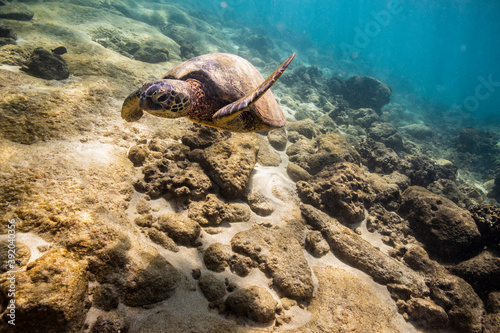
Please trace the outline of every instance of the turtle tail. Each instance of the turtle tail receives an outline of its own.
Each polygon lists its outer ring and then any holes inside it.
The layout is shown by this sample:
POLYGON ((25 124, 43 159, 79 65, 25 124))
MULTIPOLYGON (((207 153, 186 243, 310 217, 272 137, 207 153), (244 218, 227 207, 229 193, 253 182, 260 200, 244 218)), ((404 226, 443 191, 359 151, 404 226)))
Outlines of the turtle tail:
POLYGON ((240 114, 255 103, 272 85, 276 82, 286 69, 294 58, 297 53, 294 53, 289 57, 277 68, 275 72, 271 75, 260 85, 256 88, 250 93, 234 102, 227 105, 217 111, 213 116, 214 121, 217 120, 225 122, 229 121, 240 114))

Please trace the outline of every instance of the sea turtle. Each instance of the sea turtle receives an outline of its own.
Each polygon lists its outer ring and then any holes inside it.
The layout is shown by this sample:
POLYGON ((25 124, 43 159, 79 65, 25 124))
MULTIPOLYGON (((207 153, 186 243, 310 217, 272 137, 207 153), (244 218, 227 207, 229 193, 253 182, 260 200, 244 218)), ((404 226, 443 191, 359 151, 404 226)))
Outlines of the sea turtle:
POLYGON ((274 97, 271 91, 265 93, 278 79, 294 58, 295 53, 288 58, 266 81, 259 72, 250 62, 236 55, 224 53, 213 53, 192 58, 172 69, 159 80, 146 83, 127 97, 122 106, 121 117, 130 122, 139 120, 145 111, 156 116, 170 118, 186 117, 193 122, 233 132, 255 132, 266 131, 284 126, 286 122, 286 118, 274 97))

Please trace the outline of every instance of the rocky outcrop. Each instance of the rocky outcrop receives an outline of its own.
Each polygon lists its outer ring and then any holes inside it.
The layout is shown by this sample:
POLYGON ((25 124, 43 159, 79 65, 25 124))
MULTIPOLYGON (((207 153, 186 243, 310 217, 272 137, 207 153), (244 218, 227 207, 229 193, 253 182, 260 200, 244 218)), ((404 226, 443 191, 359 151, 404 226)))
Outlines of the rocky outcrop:
POLYGON ((380 114, 382 107, 390 102, 390 98, 392 91, 390 87, 374 78, 365 76, 361 77, 356 75, 344 81, 344 86, 342 92, 344 99, 348 102, 350 107, 354 109, 365 108, 371 108, 375 110, 380 114))
POLYGON ((65 60, 60 56, 42 48, 36 48, 31 54, 26 66, 21 69, 32 75, 43 79, 50 80, 63 80, 68 78, 70 74, 68 67, 65 60))
POLYGON ((218 278, 214 275, 209 273, 202 275, 200 279, 198 280, 198 284, 203 294, 208 301, 211 302, 221 299, 226 293, 226 287, 223 281, 218 278))
POLYGON ((447 261, 454 261, 469 258, 479 251, 481 243, 481 236, 474 221, 469 212, 462 209, 448 199, 430 192, 422 187, 412 186, 407 189, 402 195, 403 202, 398 212, 410 221, 410 226, 415 234, 416 238, 425 244, 427 250, 435 257, 447 261))
POLYGON ((196 242, 201 232, 201 228, 199 224, 195 221, 188 217, 179 214, 173 213, 168 213, 158 216, 157 226, 159 230, 164 232, 178 244, 187 246, 191 245, 192 246, 196 245, 196 242))
POLYGON ((208 194, 205 201, 192 202, 189 207, 188 216, 202 226, 217 226, 222 223, 227 222, 231 223, 234 222, 247 222, 250 218, 250 209, 248 205, 241 203, 226 203, 213 194, 208 194))
POLYGON ((3 19, 15 20, 24 21, 30 21, 34 16, 34 12, 30 9, 28 5, 20 3, 10 3, 0 7, 0 18, 3 19))
POLYGON ((217 142, 204 150, 200 155, 201 163, 209 176, 220 189, 220 194, 227 199, 235 199, 241 197, 245 192, 249 182, 250 175, 255 165, 258 151, 258 145, 257 140, 254 134, 234 134, 227 140, 217 142))
POLYGON ((400 160, 398 156, 393 149, 387 147, 382 143, 369 138, 361 140, 357 143, 356 148, 362 158, 363 164, 367 166, 371 172, 382 173, 389 173, 393 171, 398 169, 399 164, 400 160))
POLYGON ((228 312, 232 313, 238 316, 252 320, 257 323, 266 323, 274 319, 277 305, 277 302, 267 290, 257 286, 252 286, 247 288, 239 289, 228 296, 225 302, 228 312))
POLYGON ((339 223, 338 221, 310 205, 301 205, 301 212, 306 222, 316 230, 320 231, 335 255, 368 274, 376 281, 383 284, 394 284, 406 286, 414 297, 420 296, 426 293, 427 291, 423 278, 399 262, 389 257, 381 252, 348 228, 339 223))
POLYGON ((304 203, 310 204, 325 211, 339 220, 344 223, 354 223, 359 222, 365 218, 365 205, 368 206, 374 201, 374 194, 362 169, 356 165, 351 163, 339 163, 328 167, 308 181, 299 181, 297 184, 297 189, 299 196, 304 203))
POLYGON ((269 229, 257 227, 250 230, 241 232, 235 235, 231 241, 233 251, 251 258, 259 263, 262 270, 271 276, 273 283, 283 296, 296 300, 307 301, 312 297, 314 288, 313 284, 311 271, 303 254, 301 245, 294 237, 284 230, 276 229, 269 229))
MULTIPOLYGON (((15 303, 15 326, 2 322, 0 327, 3 332, 81 332, 88 308, 86 305, 88 293, 88 283, 85 268, 67 251, 63 249, 56 249, 46 253, 41 257, 29 264, 26 270, 15 274, 15 290, 16 294, 15 303)), ((5 274, 0 277, 1 298, 5 300, 12 299, 8 295, 11 282, 8 278, 10 274, 5 274)), ((2 307, 2 311, 5 311, 6 302, 2 307)))

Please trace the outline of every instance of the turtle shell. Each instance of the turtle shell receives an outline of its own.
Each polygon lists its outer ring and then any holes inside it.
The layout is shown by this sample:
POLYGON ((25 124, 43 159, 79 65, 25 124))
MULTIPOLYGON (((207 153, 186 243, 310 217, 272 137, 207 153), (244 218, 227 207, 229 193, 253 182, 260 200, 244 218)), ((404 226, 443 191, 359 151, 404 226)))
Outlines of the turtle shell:
MULTIPOLYGON (((188 118, 195 122, 201 122, 207 125, 211 120, 211 116, 222 107, 239 99, 250 93, 256 88, 263 83, 264 79, 258 70, 248 61, 238 56, 224 53, 213 53, 192 58, 172 69, 164 75, 162 79, 177 79, 181 80, 194 79, 201 82, 205 96, 205 104, 202 115, 190 115, 188 118)), ((286 123, 286 119, 271 91, 267 90, 250 108, 249 112, 245 112, 224 124, 225 129, 232 131, 264 131, 280 127, 286 123)))

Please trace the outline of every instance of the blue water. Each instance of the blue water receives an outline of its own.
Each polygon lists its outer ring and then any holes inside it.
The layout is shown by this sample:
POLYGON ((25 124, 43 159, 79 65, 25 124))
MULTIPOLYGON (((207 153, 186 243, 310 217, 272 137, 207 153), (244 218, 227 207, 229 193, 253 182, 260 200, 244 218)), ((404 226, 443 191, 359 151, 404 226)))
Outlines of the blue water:
POLYGON ((445 108, 461 108, 463 113, 482 122, 500 122, 500 1, 488 0, 390 0, 231 0, 209 0, 204 2, 192 0, 192 4, 224 24, 240 25, 258 29, 289 45, 298 52, 298 58, 309 55, 314 51, 319 57, 304 59, 306 63, 318 65, 322 68, 331 68, 334 74, 339 67, 348 70, 347 74, 372 75, 391 85, 395 93, 413 93, 433 103, 442 104, 445 108))

